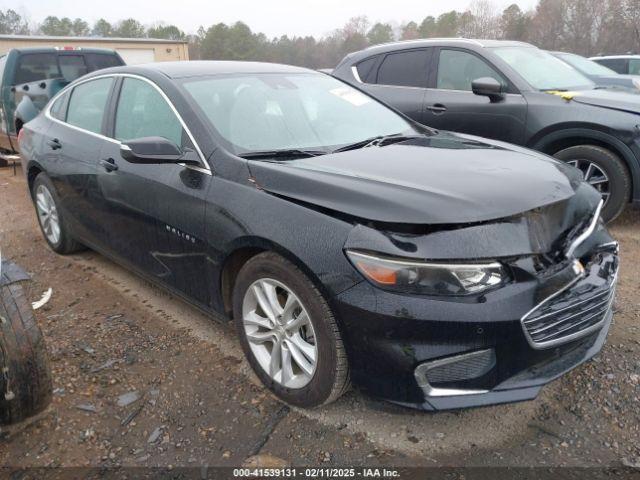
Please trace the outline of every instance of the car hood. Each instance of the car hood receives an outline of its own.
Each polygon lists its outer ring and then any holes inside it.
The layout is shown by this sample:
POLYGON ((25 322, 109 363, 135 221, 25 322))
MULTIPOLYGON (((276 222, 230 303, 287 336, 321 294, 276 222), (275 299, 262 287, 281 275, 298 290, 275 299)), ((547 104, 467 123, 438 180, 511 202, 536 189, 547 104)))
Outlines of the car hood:
POLYGON ((297 160, 277 162, 249 161, 251 174, 258 187, 282 197, 363 219, 394 224, 446 224, 480 222, 511 216, 570 198, 582 182, 578 171, 544 155, 517 147, 464 135, 440 134, 381 147, 373 147, 297 160))
POLYGON ((573 101, 583 104, 633 113, 640 113, 640 93, 628 92, 612 89, 598 89, 596 90, 591 90, 575 92, 567 92, 573 101))

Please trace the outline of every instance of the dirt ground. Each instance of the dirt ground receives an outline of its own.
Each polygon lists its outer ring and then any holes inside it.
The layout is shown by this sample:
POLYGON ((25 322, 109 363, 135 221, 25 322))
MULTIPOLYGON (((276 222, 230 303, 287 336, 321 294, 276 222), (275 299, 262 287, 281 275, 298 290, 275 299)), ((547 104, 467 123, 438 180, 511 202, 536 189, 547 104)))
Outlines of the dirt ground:
POLYGON ((309 411, 287 408, 261 387, 250 371, 231 327, 211 320, 181 301, 152 286, 103 257, 91 251, 65 257, 52 253, 42 239, 22 175, 5 168, 0 169, 0 247, 2 256, 18 263, 34 278, 26 287, 31 300, 37 300, 50 287, 54 290, 50 302, 36 313, 47 341, 54 382, 54 400, 47 412, 20 428, 0 433, 0 466, 79 466, 102 467, 125 466, 238 466, 254 455, 269 455, 295 466, 393 465, 398 466, 610 466, 640 466, 640 210, 629 209, 610 229, 621 245, 622 264, 614 320, 605 349, 595 359, 546 387, 535 402, 433 414, 397 408, 353 391, 333 405, 309 411))

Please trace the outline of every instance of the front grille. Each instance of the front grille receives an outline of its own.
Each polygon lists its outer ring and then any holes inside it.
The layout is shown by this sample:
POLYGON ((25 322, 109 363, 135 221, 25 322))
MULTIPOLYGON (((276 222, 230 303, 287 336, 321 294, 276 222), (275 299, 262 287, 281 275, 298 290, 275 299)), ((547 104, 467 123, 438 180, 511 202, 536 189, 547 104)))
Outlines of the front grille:
POLYGON ((603 269, 601 264, 592 264, 587 271, 587 275, 564 290, 549 298, 535 309, 527 314, 521 321, 530 342, 535 348, 543 348, 566 342, 584 335, 601 327, 613 301, 615 289, 615 270, 603 269))

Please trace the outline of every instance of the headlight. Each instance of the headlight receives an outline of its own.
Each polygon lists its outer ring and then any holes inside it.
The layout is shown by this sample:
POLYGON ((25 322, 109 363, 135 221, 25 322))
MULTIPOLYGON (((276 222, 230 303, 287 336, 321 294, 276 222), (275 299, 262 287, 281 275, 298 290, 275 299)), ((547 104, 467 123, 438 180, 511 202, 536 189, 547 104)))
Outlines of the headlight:
POLYGON ((507 279, 507 275, 502 265, 496 262, 490 263, 469 263, 465 264, 451 263, 428 263, 410 261, 403 259, 392 259, 346 250, 347 256, 360 273, 376 286, 385 289, 410 293, 434 295, 463 295, 481 292, 501 284, 507 279))

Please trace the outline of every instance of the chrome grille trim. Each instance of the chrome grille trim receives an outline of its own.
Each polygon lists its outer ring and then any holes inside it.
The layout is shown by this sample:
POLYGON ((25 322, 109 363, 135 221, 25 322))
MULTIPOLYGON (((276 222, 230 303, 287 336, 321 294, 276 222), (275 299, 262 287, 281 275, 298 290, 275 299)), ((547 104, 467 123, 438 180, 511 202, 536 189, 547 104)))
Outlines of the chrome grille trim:
POLYGON ((450 364, 485 356, 488 354, 496 354, 490 349, 487 349, 468 353, 424 363, 418 365, 414 371, 414 376, 418 385, 424 392, 426 397, 441 397, 452 396, 475 395, 488 393, 488 390, 480 389, 467 389, 443 388, 433 387, 429 382, 427 375, 429 370, 450 364))
POLYGON ((564 255, 568 258, 572 258, 577 248, 592 234, 596 227, 604 204, 604 200, 601 200, 596 208, 590 223, 588 227, 569 245, 564 255))
POLYGON ((535 349, 545 349, 578 339, 598 330, 603 326, 614 299, 617 280, 618 270, 616 270, 613 276, 609 281, 605 290, 585 299, 581 299, 562 308, 557 311, 545 313, 539 317, 530 318, 537 311, 568 290, 585 277, 583 272, 561 289, 543 300, 521 318, 521 324, 526 338, 530 346, 535 349), (585 314, 584 310, 556 322, 549 328, 556 327, 565 322, 569 322, 565 328, 561 328, 542 339, 533 339, 541 331, 535 332, 535 325, 539 321, 567 310, 575 308, 586 303, 597 301, 595 305, 586 310, 588 312, 597 309, 597 311, 575 322, 571 322, 572 319, 585 314), (577 328, 599 316, 603 316, 600 320, 587 327, 566 335, 561 335, 566 331, 577 328), (597 300, 605 294, 605 300, 597 300))
MULTIPOLYGON (((580 311, 545 326, 529 332, 532 335, 536 335, 565 322, 569 321, 577 316, 587 313, 594 310, 601 310, 603 306, 608 307, 613 295, 613 290, 602 292, 603 293, 608 293, 606 299, 597 303, 594 305, 589 307, 585 310, 580 311)), ((543 316, 534 318, 529 322, 534 322, 547 317, 557 312, 552 312, 551 314, 547 314, 543 316)), ((575 305, 571 305, 562 310, 574 307, 585 302, 584 300, 575 305)))
POLYGON ((554 315, 575 307, 582 304, 587 303, 601 296, 607 295, 611 293, 607 291, 602 292, 597 294, 590 298, 583 300, 571 305, 562 308, 555 311, 544 314, 533 319, 529 319, 524 321, 525 325, 526 324, 540 320, 549 316, 554 315))

